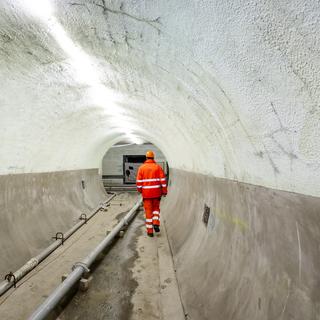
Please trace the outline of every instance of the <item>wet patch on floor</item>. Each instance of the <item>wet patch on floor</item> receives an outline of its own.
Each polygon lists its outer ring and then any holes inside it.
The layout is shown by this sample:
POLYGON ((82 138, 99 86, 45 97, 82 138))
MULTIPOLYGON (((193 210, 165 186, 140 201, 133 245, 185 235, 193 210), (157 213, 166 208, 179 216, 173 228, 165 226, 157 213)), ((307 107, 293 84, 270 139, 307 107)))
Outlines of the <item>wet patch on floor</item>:
MULTIPOLYGON (((93 279, 87 292, 77 292, 76 294, 59 317, 62 320, 77 320, 98 319, 103 320, 107 319, 122 320, 126 320, 130 318, 133 309, 133 305, 131 299, 138 285, 136 280, 133 277, 132 269, 136 260, 140 257, 137 248, 137 242, 140 235, 141 237, 141 227, 144 223, 143 218, 143 213, 140 211, 125 233, 123 238, 119 239, 107 250, 96 265, 91 268, 93 272, 93 279)), ((120 220, 126 212, 120 213, 116 218, 120 220)))
POLYGON ((135 262, 132 270, 134 279, 137 281, 138 285, 132 297, 133 310, 129 319, 132 320, 161 320, 160 299, 160 289, 159 270, 158 247, 157 239, 162 235, 158 234, 153 238, 147 237, 145 227, 143 224, 140 229, 142 234, 137 240, 137 245, 139 256, 135 262))

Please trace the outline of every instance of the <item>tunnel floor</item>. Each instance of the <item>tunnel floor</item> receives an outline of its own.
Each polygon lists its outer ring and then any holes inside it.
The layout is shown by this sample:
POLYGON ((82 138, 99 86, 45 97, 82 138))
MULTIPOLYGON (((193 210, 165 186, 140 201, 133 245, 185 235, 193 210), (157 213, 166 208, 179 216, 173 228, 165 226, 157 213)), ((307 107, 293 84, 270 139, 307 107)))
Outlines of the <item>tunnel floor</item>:
MULTIPOLYGON (((152 239, 145 235, 144 218, 143 211, 140 211, 123 236, 107 249, 96 264, 91 268, 93 279, 87 292, 75 291, 55 311, 51 319, 69 320, 96 319, 133 319, 185 319, 180 297, 169 246, 163 223, 161 233, 152 239)), ((118 221, 133 205, 137 199, 137 195, 128 193, 121 193, 113 200, 107 212, 100 212, 70 238, 41 264, 17 284, 17 288, 10 291, 0 298, 0 317, 7 320, 26 319, 36 308, 53 290, 60 283, 62 275, 69 272, 74 262, 79 261, 99 243, 118 221)))

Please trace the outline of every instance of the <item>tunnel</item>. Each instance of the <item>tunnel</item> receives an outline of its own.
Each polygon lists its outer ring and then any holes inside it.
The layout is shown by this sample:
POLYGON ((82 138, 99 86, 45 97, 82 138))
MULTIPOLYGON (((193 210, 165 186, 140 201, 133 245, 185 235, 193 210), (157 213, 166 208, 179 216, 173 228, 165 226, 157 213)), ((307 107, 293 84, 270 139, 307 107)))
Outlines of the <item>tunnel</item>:
POLYGON ((182 0, 161 1, 157 0, 0 0, 0 7, 0 129, 1 135, 0 170, 0 201, 1 277, 15 270, 51 243, 51 237, 58 231, 64 232, 73 225, 79 214, 92 209, 107 197, 101 181, 103 157, 112 146, 121 143, 140 145, 151 143, 163 153, 170 168, 169 192, 161 205, 185 319, 247 320, 315 320, 320 318, 319 278, 320 260, 320 88, 320 9, 318 0, 182 0))

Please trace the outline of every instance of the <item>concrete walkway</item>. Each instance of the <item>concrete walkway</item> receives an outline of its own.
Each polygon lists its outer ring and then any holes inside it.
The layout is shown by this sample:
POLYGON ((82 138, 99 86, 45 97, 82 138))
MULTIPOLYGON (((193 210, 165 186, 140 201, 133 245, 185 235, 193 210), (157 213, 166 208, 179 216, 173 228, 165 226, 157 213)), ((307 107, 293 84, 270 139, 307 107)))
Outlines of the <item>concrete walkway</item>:
MULTIPOLYGON (((62 320, 83 319, 140 319, 166 319, 179 320, 185 319, 181 303, 170 251, 164 226, 163 226, 160 234, 153 238, 146 237, 144 227, 143 212, 141 211, 125 233, 124 237, 119 239, 101 258, 99 262, 92 269, 93 279, 87 292, 76 292, 72 299, 55 310, 52 319, 57 318, 62 320)), ((26 319, 60 282, 62 275, 69 272, 74 262, 79 261, 104 238, 106 234, 133 205, 137 199, 136 194, 119 194, 112 203, 107 212, 100 212, 89 222, 69 239, 46 260, 18 284, 17 288, 10 291, 0 299, 0 318, 8 320, 26 319), (114 205, 122 202, 122 206, 114 205)))

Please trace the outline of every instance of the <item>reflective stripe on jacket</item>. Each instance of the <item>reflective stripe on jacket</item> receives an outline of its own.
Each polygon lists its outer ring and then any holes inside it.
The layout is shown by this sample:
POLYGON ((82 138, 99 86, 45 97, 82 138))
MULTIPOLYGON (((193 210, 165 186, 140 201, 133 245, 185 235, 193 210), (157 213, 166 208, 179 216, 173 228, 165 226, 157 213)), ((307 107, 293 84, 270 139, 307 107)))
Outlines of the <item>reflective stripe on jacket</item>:
POLYGON ((151 159, 147 159, 144 164, 140 166, 138 171, 136 180, 137 190, 142 194, 143 198, 159 198, 163 195, 167 194, 167 186, 166 177, 160 165, 158 165, 155 161, 151 159))

